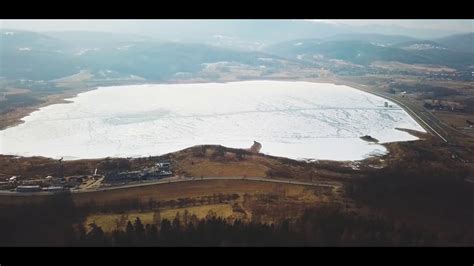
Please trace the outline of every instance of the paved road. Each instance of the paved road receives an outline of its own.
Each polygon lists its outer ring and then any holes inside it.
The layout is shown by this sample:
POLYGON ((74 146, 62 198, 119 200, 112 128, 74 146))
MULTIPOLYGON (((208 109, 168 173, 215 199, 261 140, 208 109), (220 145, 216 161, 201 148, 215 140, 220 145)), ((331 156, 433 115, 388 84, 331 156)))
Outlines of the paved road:
POLYGON ((358 89, 363 91, 386 99, 396 103, 403 109, 429 133, 435 136, 437 136, 446 143, 449 143, 449 134, 443 128, 440 121, 436 118, 429 112, 429 118, 426 112, 420 112, 414 107, 407 103, 404 103, 397 99, 396 99, 391 95, 384 93, 379 92, 375 92, 369 89, 364 89, 359 87, 355 87, 358 89))
POLYGON ((448 133, 439 125, 440 124, 432 119, 435 117, 429 118, 428 118, 426 114, 422 112, 421 111, 419 116, 415 111, 415 109, 411 107, 408 107, 407 104, 403 103, 400 101, 392 97, 385 94, 381 94, 377 95, 380 96, 392 101, 396 103, 401 107, 409 114, 428 132, 439 137, 440 138, 446 143, 448 143, 448 133), (425 117, 425 119, 420 116, 420 115, 421 115, 425 117), (442 136, 444 135, 445 137, 442 136))
MULTIPOLYGON (((334 183, 318 182, 313 182, 299 181, 287 179, 275 179, 260 177, 202 177, 185 177, 187 178, 171 179, 165 179, 149 181, 138 183, 116 186, 107 187, 103 187, 99 189, 90 191, 104 191, 109 190, 129 188, 146 186, 184 182, 195 182, 207 180, 240 180, 251 181, 266 182, 279 183, 300 185, 307 186, 326 187, 330 187, 332 188, 341 186, 334 183)), ((74 193, 84 193, 89 191, 74 191, 74 193)))
POLYGON ((344 80, 339 81, 334 79, 328 78, 336 84, 340 84, 350 86, 360 90, 383 98, 392 101, 396 103, 403 109, 429 133, 440 138, 443 142, 448 143, 452 142, 451 136, 448 132, 452 129, 430 113, 425 111, 424 109, 420 110, 416 107, 405 101, 401 102, 400 99, 396 99, 393 95, 386 93, 373 91, 369 86, 350 81, 344 80))
MULTIPOLYGON (((286 179, 275 179, 260 177, 192 177, 187 177, 185 178, 169 179, 165 179, 155 180, 116 186, 104 187, 98 189, 86 190, 74 190, 70 193, 85 193, 92 192, 113 190, 147 186, 158 185, 164 185, 173 183, 186 182, 196 182, 208 180, 240 180, 260 182, 265 182, 278 183, 299 185, 306 186, 320 187, 337 188, 341 186, 341 185, 337 183, 319 182, 311 182, 301 181, 286 179)), ((51 192, 22 192, 0 191, 0 196, 4 195, 13 196, 21 196, 44 195, 51 195, 55 193, 51 192)))

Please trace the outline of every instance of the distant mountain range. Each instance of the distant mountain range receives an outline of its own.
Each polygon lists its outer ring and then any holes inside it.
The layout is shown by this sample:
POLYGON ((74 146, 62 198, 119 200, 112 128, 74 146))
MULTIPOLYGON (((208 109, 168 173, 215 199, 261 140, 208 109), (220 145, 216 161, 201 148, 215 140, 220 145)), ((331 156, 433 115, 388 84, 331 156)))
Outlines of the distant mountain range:
POLYGON ((74 74, 83 69, 94 71, 104 71, 115 72, 125 75, 134 75, 151 80, 159 80, 168 79, 178 72, 195 72, 202 68, 204 63, 210 63, 222 61, 234 61, 246 64, 260 64, 259 58, 269 56, 258 52, 239 51, 201 44, 170 42, 162 42, 138 36, 110 34, 82 33, 53 33, 54 37, 43 34, 23 31, 12 31, 6 30, 1 32, 0 42, 1 46, 0 56, 2 64, 0 66, 0 76, 11 79, 51 80, 74 74))
POLYGON ((459 34, 448 36, 443 38, 435 39, 436 42, 445 46, 448 47, 453 50, 464 52, 468 52, 473 53, 474 51, 474 33, 470 33, 466 34, 459 34))
POLYGON ((340 37, 367 38, 377 41, 377 35, 384 35, 387 42, 390 38, 394 38, 391 43, 407 41, 415 39, 421 39, 434 40, 438 38, 461 33, 450 30, 406 27, 394 25, 382 25, 374 23, 373 25, 354 25, 347 23, 332 23, 304 20, 241 19, 243 20, 184 20, 142 21, 136 24, 132 23, 122 28, 121 32, 131 32, 140 34, 144 36, 158 36, 163 39, 182 42, 194 42, 225 46, 230 48, 253 49, 258 49, 263 45, 269 45, 296 39, 312 39, 316 38, 326 39, 336 35, 340 37))
POLYGON ((292 59, 308 59, 316 61, 323 58, 343 60, 357 64, 366 65, 376 61, 395 61, 410 64, 425 64, 442 65, 457 68, 462 68, 467 66, 474 65, 474 46, 468 47, 468 45, 458 43, 465 43, 470 39, 472 43, 472 34, 455 35, 434 41, 420 40, 404 36, 400 36, 373 34, 351 34, 347 35, 337 35, 324 39, 300 39, 289 41, 267 46, 263 51, 273 54, 292 59))
MULTIPOLYGON (((55 30, 116 32, 122 34, 140 35, 169 41, 184 42, 214 43, 225 38, 231 39, 235 43, 259 46, 257 43, 267 45, 294 39, 323 38, 341 34, 370 34, 401 35, 419 39, 426 39, 431 40, 455 34, 465 33, 466 27, 459 26, 460 31, 456 31, 456 27, 434 27, 438 22, 421 21, 417 25, 416 21, 406 24, 412 26, 402 26, 403 24, 384 22, 373 20, 366 20, 362 24, 350 20, 346 21, 316 20, 264 19, 221 19, 217 20, 209 19, 204 20, 196 19, 174 20, 176 19, 154 20, 104 20, 92 22, 85 20, 67 20, 39 21, 38 23, 21 21, 5 20, 1 22, 4 28, 15 28, 37 32, 55 30)), ((457 23, 464 25, 470 22, 446 22, 446 24, 453 25, 457 23)))
POLYGON ((324 39, 327 41, 359 41, 377 44, 386 46, 404 42, 417 41, 418 39, 412 37, 401 35, 390 35, 371 33, 359 33, 357 34, 353 33, 351 34, 339 34, 331 36, 324 39))
MULTIPOLYGON (((270 32, 264 31, 269 25, 262 23, 254 24, 248 20, 248 27, 255 25, 262 28, 251 32, 259 32, 269 38, 276 37, 281 32, 296 30, 284 38, 303 37, 270 45, 259 44, 259 49, 247 49, 250 43, 224 36, 214 37, 220 40, 213 43, 209 40, 201 43, 177 42, 165 41, 142 35, 92 32, 60 32, 40 33, 5 29, 0 31, 0 76, 9 79, 51 80, 74 74, 84 69, 97 72, 108 71, 125 75, 134 75, 150 80, 166 80, 181 72, 193 73, 202 69, 206 63, 223 62, 233 62, 254 66, 263 65, 261 58, 285 59, 301 63, 326 59, 337 59, 365 66, 375 61, 393 61, 410 64, 426 64, 441 65, 458 68, 474 65, 473 34, 454 35, 434 40, 420 40, 402 35, 364 34, 344 33, 330 35, 330 32, 314 31, 315 38, 305 38, 311 33, 309 26, 298 21, 294 24, 286 22, 281 24, 282 28, 270 32)), ((246 40, 257 40, 259 36, 250 34, 244 35, 246 40)), ((245 33, 237 31, 232 33, 237 35, 245 33)), ((240 31, 245 27, 239 26, 240 31)), ((342 30, 334 28, 336 32, 342 30)))

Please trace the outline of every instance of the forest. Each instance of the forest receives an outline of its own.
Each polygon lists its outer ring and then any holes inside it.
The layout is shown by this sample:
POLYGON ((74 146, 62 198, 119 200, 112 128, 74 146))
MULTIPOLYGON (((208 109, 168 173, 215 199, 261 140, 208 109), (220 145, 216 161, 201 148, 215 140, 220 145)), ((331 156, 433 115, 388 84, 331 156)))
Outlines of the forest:
POLYGON ((0 246, 7 246, 129 246, 279 246, 424 246, 453 245, 457 246, 472 245, 474 241, 474 234, 461 234, 454 232, 442 232, 426 228, 422 230, 403 222, 391 220, 376 214, 365 216, 344 212, 339 205, 330 203, 306 209, 301 217, 294 219, 283 219, 273 224, 255 222, 232 221, 210 214, 201 220, 186 211, 177 214, 173 220, 162 219, 153 224, 145 224, 137 217, 127 223, 125 230, 115 230, 110 233, 105 233, 102 228, 93 223, 84 226, 84 218, 92 210, 90 206, 86 208, 77 208, 67 193, 53 197, 41 203, 19 206, 0 206, 0 246))

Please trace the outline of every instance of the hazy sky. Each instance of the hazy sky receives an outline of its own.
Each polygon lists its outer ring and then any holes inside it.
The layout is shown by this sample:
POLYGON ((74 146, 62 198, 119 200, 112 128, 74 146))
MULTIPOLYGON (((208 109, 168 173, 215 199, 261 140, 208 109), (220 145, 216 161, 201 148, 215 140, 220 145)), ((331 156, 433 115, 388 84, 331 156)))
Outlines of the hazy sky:
MULTIPOLYGON (((38 31, 53 31, 76 30, 99 31, 119 31, 132 26, 138 26, 144 20, 48 20, 0 20, 0 27, 18 29, 38 31)), ((412 28, 438 30, 450 30, 460 32, 474 32, 474 20, 369 20, 320 20, 314 19, 314 21, 327 23, 357 26, 376 25, 383 25, 387 26, 391 25, 412 28)))
POLYGON ((429 20, 425 19, 417 20, 382 20, 378 19, 368 20, 356 20, 352 19, 342 20, 330 20, 314 20, 312 21, 323 22, 333 24, 342 24, 359 26, 374 25, 392 25, 410 28, 426 29, 439 30, 447 30, 467 32, 474 32, 474 20, 429 20))

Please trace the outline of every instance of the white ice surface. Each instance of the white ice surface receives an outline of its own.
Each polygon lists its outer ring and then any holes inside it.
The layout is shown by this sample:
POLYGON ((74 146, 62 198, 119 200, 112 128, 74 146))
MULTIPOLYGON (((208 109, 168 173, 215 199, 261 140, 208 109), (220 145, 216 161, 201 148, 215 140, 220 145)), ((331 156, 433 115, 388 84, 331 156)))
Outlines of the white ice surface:
POLYGON ((397 127, 425 131, 408 114, 394 103, 389 101, 393 108, 383 108, 385 99, 345 86, 323 83, 280 81, 245 81, 226 83, 179 84, 158 84, 103 87, 83 93, 72 99, 73 103, 50 105, 32 113, 24 119, 25 123, 0 131, 0 153, 27 156, 37 155, 64 159, 97 158, 112 156, 130 157, 158 155, 201 144, 217 144, 238 148, 248 148, 255 140, 263 144, 261 152, 272 155, 298 159, 360 160, 374 154, 382 154, 387 151, 383 146, 365 142, 359 138, 364 135, 369 135, 383 142, 415 140, 413 135, 394 129, 397 127))

